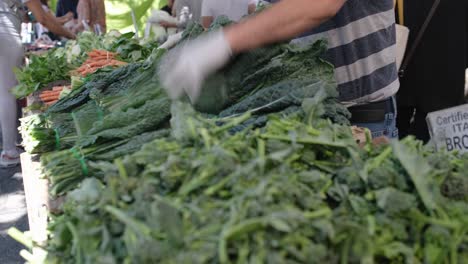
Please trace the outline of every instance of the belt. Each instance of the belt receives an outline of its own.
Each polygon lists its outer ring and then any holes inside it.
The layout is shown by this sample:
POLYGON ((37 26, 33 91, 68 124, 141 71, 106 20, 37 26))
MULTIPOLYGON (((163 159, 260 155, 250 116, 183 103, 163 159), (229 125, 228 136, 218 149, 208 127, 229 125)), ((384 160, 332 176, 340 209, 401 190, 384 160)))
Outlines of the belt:
POLYGON ((394 106, 392 97, 389 98, 382 101, 370 103, 364 105, 354 106, 347 109, 352 113, 351 121, 353 123, 373 123, 380 122, 384 121, 387 113, 394 111, 394 106))

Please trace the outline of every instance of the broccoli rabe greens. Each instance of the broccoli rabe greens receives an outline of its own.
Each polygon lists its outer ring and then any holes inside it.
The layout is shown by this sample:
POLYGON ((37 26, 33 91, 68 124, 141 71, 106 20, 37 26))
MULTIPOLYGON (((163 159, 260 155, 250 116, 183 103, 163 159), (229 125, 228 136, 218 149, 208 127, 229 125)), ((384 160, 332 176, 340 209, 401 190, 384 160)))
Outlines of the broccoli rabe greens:
POLYGON ((172 106, 171 134, 148 143, 141 150, 114 162, 101 162, 94 167, 103 174, 102 181, 90 178, 68 196, 63 215, 55 217, 49 248, 49 262, 74 263, 363 263, 464 263, 468 260, 467 248, 468 244, 468 203, 459 196, 447 197, 448 191, 460 194, 461 186, 455 190, 446 186, 454 177, 443 173, 448 171, 462 181, 468 179, 464 171, 468 160, 455 154, 435 154, 411 138, 385 146, 376 147, 369 144, 362 149, 357 146, 348 127, 332 123, 320 117, 324 103, 317 98, 305 101, 302 110, 287 114, 271 114, 264 128, 230 133, 231 129, 251 118, 250 114, 221 119, 207 119, 194 111, 188 105, 178 104, 172 106))

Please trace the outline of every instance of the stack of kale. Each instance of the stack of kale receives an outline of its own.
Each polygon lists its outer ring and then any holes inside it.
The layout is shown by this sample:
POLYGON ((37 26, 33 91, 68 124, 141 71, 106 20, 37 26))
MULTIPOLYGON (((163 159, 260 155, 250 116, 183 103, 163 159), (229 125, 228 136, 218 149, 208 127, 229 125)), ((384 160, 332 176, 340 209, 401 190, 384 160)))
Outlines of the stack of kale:
POLYGON ((251 114, 219 119, 206 119, 186 105, 176 104, 172 105, 171 133, 144 146, 142 150, 111 163, 103 162, 93 163, 94 167, 105 175, 102 179, 88 178, 78 188, 69 194, 62 215, 55 217, 51 225, 51 238, 46 249, 48 253, 47 263, 454 263, 467 263, 468 256, 468 157, 445 153, 434 153, 412 139, 378 147, 367 145, 362 149, 358 148, 348 127, 332 123, 321 117, 326 110, 322 88, 317 95, 304 101, 301 111, 288 114, 270 114, 266 127, 254 130, 244 130, 232 135, 231 130, 250 118, 251 114))
MULTIPOLYGON (((138 150, 143 144, 168 132, 170 113, 170 101, 161 87, 156 73, 164 51, 159 50, 154 52, 145 62, 132 64, 109 72, 99 72, 93 76, 79 88, 50 108, 45 114, 24 118, 22 129, 29 153, 47 153, 41 156, 45 174, 52 183, 52 191, 54 195, 63 194, 74 188, 85 178, 91 176, 99 177, 99 171, 95 171, 88 163, 94 161, 111 160, 138 150)), ((209 79, 203 90, 202 100, 195 107, 211 118, 236 116, 249 111, 253 116, 235 128, 231 132, 249 127, 261 127, 265 125, 269 113, 291 113, 299 111, 303 99, 314 95, 323 88, 322 96, 326 98, 327 111, 323 114, 338 123, 347 123, 348 111, 336 101, 337 94, 333 74, 333 67, 319 58, 326 49, 326 42, 319 41, 301 50, 292 45, 281 44, 257 50, 238 56, 231 64, 209 79)))
MULTIPOLYGON (((112 160, 123 155, 139 150, 141 145, 168 133, 164 128, 170 117, 170 101, 160 87, 154 75, 156 63, 149 61, 145 63, 132 64, 101 76, 94 76, 94 80, 88 82, 79 90, 53 106, 43 116, 49 121, 49 127, 45 128, 52 131, 48 140, 42 140, 44 146, 57 150, 42 155, 41 160, 44 167, 44 173, 52 184, 52 195, 62 194, 76 187, 85 176, 98 176, 88 165, 88 161, 99 160, 112 160), (61 128, 67 122, 53 118, 62 115, 69 116, 68 124, 74 128, 65 133, 61 128), (73 138, 74 142, 70 144, 61 143, 68 138, 73 138)), ((36 131, 44 128, 36 127, 36 131)))

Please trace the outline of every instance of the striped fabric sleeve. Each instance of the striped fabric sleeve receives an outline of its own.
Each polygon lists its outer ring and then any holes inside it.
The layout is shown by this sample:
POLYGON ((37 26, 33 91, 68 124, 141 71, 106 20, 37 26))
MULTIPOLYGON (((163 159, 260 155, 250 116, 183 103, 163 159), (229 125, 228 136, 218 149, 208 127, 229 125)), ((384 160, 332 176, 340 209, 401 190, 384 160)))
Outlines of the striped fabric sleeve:
POLYGON ((310 32, 293 41, 299 45, 312 42, 321 39, 327 39, 329 44, 329 50, 325 58, 335 65, 335 74, 341 101, 347 105, 361 104, 383 100, 395 94, 399 87, 396 64, 395 16, 393 6, 393 0, 348 0, 336 16, 310 32))

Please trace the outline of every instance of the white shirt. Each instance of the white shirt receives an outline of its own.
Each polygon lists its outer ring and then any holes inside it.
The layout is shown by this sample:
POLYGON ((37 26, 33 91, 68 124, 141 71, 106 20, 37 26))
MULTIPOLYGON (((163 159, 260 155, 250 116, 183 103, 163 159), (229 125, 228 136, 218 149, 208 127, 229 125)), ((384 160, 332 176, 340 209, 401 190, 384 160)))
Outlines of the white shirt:
POLYGON ((20 34, 21 22, 20 18, 14 10, 10 9, 15 6, 18 7, 30 0, 0 0, 0 35, 5 34, 15 36, 19 36, 20 34))
POLYGON ((0 12, 6 12, 11 11, 10 7, 14 5, 21 6, 19 5, 24 4, 27 2, 31 0, 0 0, 0 12))
POLYGON ((240 20, 243 16, 248 15, 248 5, 252 4, 256 5, 257 0, 204 0, 202 7, 202 17, 212 17, 215 19, 220 16, 225 15, 230 19, 236 22, 240 20))

